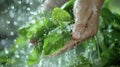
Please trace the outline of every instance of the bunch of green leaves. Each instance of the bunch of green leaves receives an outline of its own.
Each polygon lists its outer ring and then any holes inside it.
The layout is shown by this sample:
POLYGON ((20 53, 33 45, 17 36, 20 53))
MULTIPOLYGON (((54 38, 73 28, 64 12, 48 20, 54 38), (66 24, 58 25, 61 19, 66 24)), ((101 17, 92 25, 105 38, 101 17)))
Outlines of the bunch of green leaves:
POLYGON ((39 19, 37 16, 38 19, 34 18, 33 19, 35 23, 34 24, 30 23, 30 24, 24 27, 23 27, 19 30, 21 35, 29 39, 36 41, 36 42, 35 46, 36 45, 33 51, 29 57, 28 63, 29 65, 34 64, 39 62, 41 54, 44 55, 51 55, 59 50, 63 47, 65 43, 69 40, 71 36, 70 35, 71 30, 69 24, 72 23, 72 18, 70 14, 66 11, 64 10, 59 8, 55 8, 52 12, 51 17, 41 17, 40 15, 39 19))

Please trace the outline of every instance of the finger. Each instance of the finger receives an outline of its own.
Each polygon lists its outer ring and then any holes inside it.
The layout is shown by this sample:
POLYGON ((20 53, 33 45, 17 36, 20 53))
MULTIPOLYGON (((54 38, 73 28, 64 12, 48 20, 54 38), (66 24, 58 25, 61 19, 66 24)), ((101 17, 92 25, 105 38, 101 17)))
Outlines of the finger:
POLYGON ((90 1, 86 0, 76 0, 75 5, 73 11, 74 11, 75 21, 75 25, 74 26, 72 35, 73 39, 74 39, 78 40, 81 36, 81 33, 82 35, 85 30, 86 26, 86 25, 88 21, 92 14, 92 1, 88 0, 90 1), (85 4, 88 4, 89 2, 89 6, 85 4))

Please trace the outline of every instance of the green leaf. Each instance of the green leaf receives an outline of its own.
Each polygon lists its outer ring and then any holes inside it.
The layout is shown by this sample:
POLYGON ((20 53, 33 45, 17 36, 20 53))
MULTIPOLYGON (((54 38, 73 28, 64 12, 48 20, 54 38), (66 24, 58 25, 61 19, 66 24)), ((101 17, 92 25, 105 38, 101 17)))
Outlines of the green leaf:
POLYGON ((34 48, 34 49, 30 55, 29 54, 29 58, 27 62, 28 65, 31 65, 39 63, 41 54, 42 52, 40 49, 36 48, 34 48))
POLYGON ((43 45, 44 54, 47 55, 52 54, 56 52, 62 48, 65 44, 68 40, 69 41, 71 36, 70 35, 70 31, 67 30, 67 28, 63 29, 60 28, 62 27, 57 27, 57 28, 53 30, 50 32, 49 33, 45 38, 44 41, 44 47, 43 45))
POLYGON ((103 20, 103 24, 107 26, 105 27, 107 27, 111 25, 113 26, 111 27, 115 27, 113 28, 120 30, 120 21, 119 23, 120 19, 120 15, 112 13, 108 8, 103 8, 101 12, 101 15, 103 20))
POLYGON ((23 27, 19 29, 19 33, 23 36, 27 37, 28 38, 38 40, 38 39, 43 37, 45 35, 43 34, 49 32, 49 30, 53 29, 56 25, 55 26, 49 18, 42 18, 38 20, 33 20, 35 21, 34 25, 33 23, 30 23, 30 24, 23 27))
POLYGON ((72 17, 73 18, 74 18, 73 11, 73 7, 75 0, 70 0, 64 4, 61 8, 62 9, 63 9, 69 12, 69 13, 72 17))
POLYGON ((52 18, 55 22, 54 23, 58 25, 58 24, 62 25, 60 24, 69 24, 72 18, 70 14, 66 11, 62 9, 58 8, 54 8, 53 12, 52 13, 52 18), (66 21, 68 22, 65 22, 66 21))

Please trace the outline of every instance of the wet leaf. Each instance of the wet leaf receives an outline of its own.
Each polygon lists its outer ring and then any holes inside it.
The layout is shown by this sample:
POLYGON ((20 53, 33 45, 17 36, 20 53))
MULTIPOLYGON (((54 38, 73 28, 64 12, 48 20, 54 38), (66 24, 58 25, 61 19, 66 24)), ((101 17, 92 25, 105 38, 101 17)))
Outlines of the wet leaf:
POLYGON ((70 14, 66 11, 62 9, 58 8, 54 8, 53 12, 52 13, 52 18, 55 22, 53 23, 61 25, 65 25, 69 24, 72 18, 70 14), (66 21, 68 22, 65 22, 66 21))
POLYGON ((70 31, 68 31, 65 27, 64 31, 63 29, 60 28, 62 27, 57 27, 57 28, 53 30, 50 32, 49 32, 48 36, 47 34, 44 40, 44 44, 43 48, 45 55, 49 55, 54 53, 61 49, 65 44, 65 42, 66 44, 68 40, 69 41, 71 36, 70 35, 70 31))

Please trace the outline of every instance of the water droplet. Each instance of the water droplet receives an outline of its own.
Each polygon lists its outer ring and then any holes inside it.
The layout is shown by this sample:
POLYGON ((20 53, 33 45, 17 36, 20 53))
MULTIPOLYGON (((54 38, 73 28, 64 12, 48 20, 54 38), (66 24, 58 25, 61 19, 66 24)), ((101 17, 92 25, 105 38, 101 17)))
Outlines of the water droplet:
POLYGON ((20 46, 17 45, 14 47, 18 48, 20 46))
POLYGON ((35 15, 37 15, 37 12, 32 12, 31 10, 30 14, 35 15))
POLYGON ((13 36, 14 34, 14 32, 10 32, 10 35, 13 36))
POLYGON ((17 58, 21 57, 17 54, 15 54, 15 57, 17 58))
POLYGON ((8 54, 9 53, 6 47, 5 49, 4 49, 6 54, 8 54))
POLYGON ((28 58, 28 55, 26 55, 26 58, 28 58))
POLYGON ((16 22, 14 22, 14 25, 17 26, 19 24, 16 22))
POLYGON ((108 32, 112 32, 113 30, 112 29, 108 29, 108 32))
POLYGON ((14 39, 14 44, 16 41, 16 39, 14 39))
POLYGON ((27 8, 28 11, 30 11, 30 8, 27 8))
POLYGON ((21 4, 21 1, 18 1, 18 4, 21 4))
POLYGON ((57 33, 60 34, 62 33, 62 30, 58 30, 57 33))
POLYGON ((30 6, 31 5, 34 3, 30 2, 30 6))
POLYGON ((17 58, 21 57, 17 54, 20 52, 16 51, 14 53, 16 58, 17 58))
POLYGON ((7 24, 10 24, 10 21, 6 21, 7 24))
POLYGON ((14 9, 14 6, 11 6, 11 9, 14 9))

